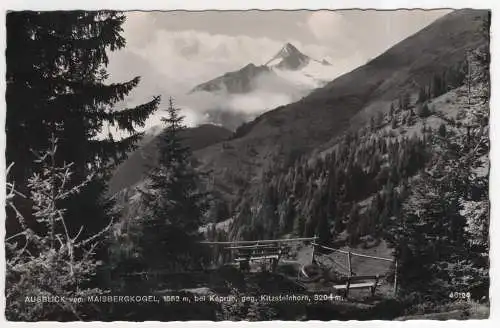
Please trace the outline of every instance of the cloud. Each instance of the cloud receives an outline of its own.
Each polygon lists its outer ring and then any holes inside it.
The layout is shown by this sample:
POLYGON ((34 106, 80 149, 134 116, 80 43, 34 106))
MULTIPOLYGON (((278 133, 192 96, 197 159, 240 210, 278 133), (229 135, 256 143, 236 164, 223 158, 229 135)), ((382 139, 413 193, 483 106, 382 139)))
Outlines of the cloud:
MULTIPOLYGON (((316 11, 300 20, 290 21, 294 25, 299 25, 311 35, 309 39, 297 40, 295 34, 283 33, 283 39, 242 35, 230 35, 210 33, 206 30, 170 30, 162 24, 163 15, 140 12, 129 12, 123 27, 127 44, 124 49, 110 54, 110 63, 108 67, 111 82, 121 82, 140 75, 142 79, 139 86, 133 90, 122 106, 130 107, 149 101, 154 95, 161 95, 164 101, 172 96, 186 117, 186 123, 191 126, 206 122, 213 118, 215 112, 232 113, 240 120, 253 117, 263 112, 299 99, 312 89, 319 86, 318 81, 290 72, 281 76, 295 83, 284 83, 274 77, 264 76, 257 80, 254 92, 245 95, 213 94, 205 93, 187 94, 195 86, 231 71, 238 70, 249 63, 262 65, 275 55, 287 41, 292 43, 302 52, 317 60, 327 59, 333 66, 326 68, 322 67, 312 75, 328 81, 365 63, 368 58, 375 56, 397 41, 416 31, 443 13, 429 15, 416 12, 376 12, 348 11, 344 12, 316 11)), ((157 113, 147 121, 147 128, 160 122, 161 113, 157 113)))
MULTIPOLYGON (((202 91, 189 94, 181 94, 176 100, 176 102, 182 110, 182 113, 185 117, 185 123, 189 126, 193 126, 205 123, 212 123, 223 124, 233 129, 245 121, 252 119, 258 115, 277 107, 298 100, 312 89, 311 85, 296 84, 273 74, 262 74, 253 81, 253 91, 243 94, 232 94, 223 90, 216 92, 206 92, 202 91)), ((161 115, 157 114, 149 119, 148 125, 153 125, 160 124, 160 119, 161 115)))
MULTIPOLYGON (((323 59, 328 52, 326 48, 316 45, 305 45, 295 40, 274 40, 270 38, 222 35, 190 30, 182 31, 170 31, 154 28, 154 22, 148 21, 146 13, 134 13, 133 18, 129 17, 124 27, 128 47, 110 55, 110 64, 108 68, 111 83, 130 79, 137 75, 142 77, 140 85, 132 91, 126 102, 129 107, 150 100, 153 95, 162 95, 163 107, 167 98, 172 96, 181 109, 187 125, 192 126, 207 122, 207 112, 222 111, 233 112, 240 117, 253 117, 265 111, 298 99, 316 86, 294 85, 273 77, 263 76, 256 81, 256 91, 249 94, 238 95, 199 93, 187 94, 195 86, 231 71, 239 70, 250 62, 261 66, 280 50, 286 41, 290 41, 305 53, 315 58, 323 59)), ((160 124, 161 111, 147 120, 147 127, 160 124)))
POLYGON ((282 46, 281 42, 265 38, 252 38, 244 36, 235 37, 231 36, 212 34, 196 31, 175 31, 157 30, 149 43, 140 47, 128 47, 130 51, 142 57, 168 78, 182 83, 183 86, 190 84, 195 85, 200 83, 205 79, 210 79, 226 72, 239 69, 249 63, 262 64, 275 52, 282 46))
POLYGON ((323 42, 331 42, 342 41, 346 38, 344 36, 346 32, 348 25, 348 21, 339 13, 331 11, 314 11, 309 17, 307 21, 307 25, 312 33, 318 41, 323 42))
MULTIPOLYGON (((304 44, 293 38, 279 40, 263 37, 251 37, 244 35, 231 36, 194 30, 171 31, 157 27, 160 23, 154 20, 156 16, 142 12, 127 13, 127 19, 124 25, 124 35, 127 40, 126 52, 132 53, 140 57, 153 66, 156 72, 161 74, 169 80, 161 83, 167 83, 171 80, 176 81, 170 84, 177 89, 192 87, 205 81, 216 77, 229 71, 234 71, 250 63, 262 65, 280 50, 285 42, 290 42, 298 47, 301 51, 313 57, 325 57, 334 53, 330 46, 324 46, 316 44, 304 44)), ((120 69, 131 68, 130 62, 122 63, 120 69)), ((119 61, 120 53, 113 59, 119 61)))
POLYGON ((123 30, 123 34, 122 34, 125 38, 127 43, 127 47, 140 47, 150 42, 154 35, 154 31, 157 30, 156 21, 155 16, 150 14, 146 12, 135 11, 133 12, 126 12, 126 20, 122 26, 123 30))
POLYGON ((344 58, 354 53, 358 56, 369 58, 376 56, 398 42, 421 29, 436 19, 449 12, 449 10, 439 10, 427 11, 415 9, 416 10, 401 10, 389 11, 367 10, 325 11, 327 10, 312 12, 306 20, 308 29, 320 45, 329 45, 333 52, 336 48, 335 58, 339 57, 344 58))
MULTIPOLYGON (((116 76, 123 76, 130 71, 143 76, 143 80, 148 86, 155 85, 159 86, 170 95, 176 97, 189 91, 195 86, 228 72, 237 70, 251 62, 257 65, 261 65, 276 52, 281 48, 282 42, 264 38, 252 38, 244 36, 238 37, 212 34, 196 31, 181 31, 149 30, 149 43, 141 43, 129 42, 125 49, 112 55, 110 67, 111 80, 116 76)), ((138 32, 132 33, 126 32, 127 37, 142 33, 138 32)))

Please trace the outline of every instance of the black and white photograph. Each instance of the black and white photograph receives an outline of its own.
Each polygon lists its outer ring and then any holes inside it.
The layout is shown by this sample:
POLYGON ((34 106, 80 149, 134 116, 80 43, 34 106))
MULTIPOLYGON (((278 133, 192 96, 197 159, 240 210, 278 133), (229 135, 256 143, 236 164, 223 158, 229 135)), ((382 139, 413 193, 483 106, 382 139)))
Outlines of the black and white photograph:
POLYGON ((477 320, 490 318, 490 45, 491 9, 401 8, 390 9, 210 10, 8 10, 5 14, 5 275, 5 320, 13 322, 76 321, 217 321, 477 320))

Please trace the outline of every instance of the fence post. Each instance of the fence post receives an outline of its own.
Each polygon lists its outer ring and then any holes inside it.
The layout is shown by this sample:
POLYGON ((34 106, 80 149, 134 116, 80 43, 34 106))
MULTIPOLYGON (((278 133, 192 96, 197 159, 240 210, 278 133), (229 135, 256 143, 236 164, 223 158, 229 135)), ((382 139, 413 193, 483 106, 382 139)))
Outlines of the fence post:
POLYGON ((312 247, 313 245, 312 251, 311 264, 313 264, 315 260, 315 249, 316 245, 315 247, 316 241, 316 235, 315 233, 314 238, 312 242, 312 247))
POLYGON ((351 253, 349 250, 347 254, 348 265, 349 277, 352 276, 351 261, 351 253))
POLYGON ((397 280, 398 268, 398 264, 397 260, 395 260, 395 264, 394 277, 394 283, 393 288, 394 296, 396 295, 397 291, 397 280))

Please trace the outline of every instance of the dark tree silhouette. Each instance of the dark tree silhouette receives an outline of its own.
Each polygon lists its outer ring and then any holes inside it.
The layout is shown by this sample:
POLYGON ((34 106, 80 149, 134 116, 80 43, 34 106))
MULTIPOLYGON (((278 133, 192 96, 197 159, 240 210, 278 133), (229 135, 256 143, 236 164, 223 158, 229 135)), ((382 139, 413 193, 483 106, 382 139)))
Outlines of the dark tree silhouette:
POLYGON ((141 250, 141 256, 147 269, 187 269, 199 265, 198 248, 196 242, 201 237, 198 231, 202 217, 207 208, 208 203, 205 193, 199 191, 198 186, 199 177, 190 163, 192 154, 190 149, 183 145, 180 133, 186 128, 183 124, 183 117, 179 115, 179 109, 174 106, 172 98, 170 99, 167 114, 162 120, 166 125, 166 129, 158 145, 159 155, 158 165, 151 168, 148 174, 148 183, 141 190, 145 208, 143 216, 140 220, 142 227, 142 231, 139 246, 141 250))
MULTIPOLYGON (((115 51, 125 46, 125 40, 120 34, 125 17, 120 13, 108 11, 24 12, 9 12, 6 19, 7 35, 6 61, 7 67, 7 85, 6 96, 7 108, 6 123, 7 145, 6 158, 9 163, 15 162, 12 177, 21 191, 26 190, 26 182, 33 170, 31 163, 35 157, 31 151, 39 151, 47 148, 52 134, 58 139, 58 165, 70 162, 74 163, 74 181, 82 180, 90 174, 96 176, 80 194, 66 201, 68 224, 71 231, 76 231, 83 225, 85 235, 99 230, 109 222, 111 204, 104 200, 106 185, 105 181, 109 176, 113 167, 126 157, 126 153, 134 148, 134 143, 143 135, 136 132, 136 127, 144 126, 145 120, 156 108, 160 99, 156 97, 146 104, 126 109, 116 106, 138 84, 139 77, 123 83, 106 84, 107 77, 108 51, 115 51), (131 135, 123 140, 115 140, 111 135, 99 141, 100 132, 108 126, 113 126, 131 135)), ((20 204, 19 209, 28 215, 29 204, 20 204)), ((17 227, 11 227, 7 222, 9 232, 17 227)))

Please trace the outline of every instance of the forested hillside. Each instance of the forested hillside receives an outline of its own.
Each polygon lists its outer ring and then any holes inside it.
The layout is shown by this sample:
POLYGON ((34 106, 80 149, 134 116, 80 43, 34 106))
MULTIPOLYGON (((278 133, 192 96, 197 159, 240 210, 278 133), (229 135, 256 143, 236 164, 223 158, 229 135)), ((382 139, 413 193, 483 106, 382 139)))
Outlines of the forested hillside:
MULTIPOLYGON (((315 232, 324 233, 326 229, 317 228, 318 223, 326 220, 331 222, 335 231, 340 232, 345 228, 346 218, 359 212, 366 213, 367 220, 376 220, 372 222, 361 222, 361 231, 374 233, 378 222, 386 222, 389 217, 398 213, 398 209, 407 192, 409 180, 425 167, 438 150, 433 145, 435 135, 443 136, 464 133, 456 125, 468 124, 467 110, 463 109, 465 88, 463 84, 467 77, 465 61, 445 73, 436 75, 422 89, 417 99, 405 92, 391 103, 387 115, 380 112, 370 119, 368 124, 356 130, 351 130, 337 139, 334 145, 313 155, 303 156, 291 166, 272 166, 265 173, 259 192, 247 191, 241 198, 240 211, 246 213, 252 209, 261 214, 245 215, 240 217, 252 217, 252 224, 235 224, 240 230, 247 225, 260 230, 258 222, 264 223, 262 229, 266 237, 275 237, 280 234, 294 231, 297 235, 312 236, 315 232), (258 220, 268 206, 270 215, 278 214, 279 220, 272 216, 258 220), (257 202, 263 206, 252 206, 252 199, 257 202), (293 208, 299 208, 300 212, 295 212, 293 208)), ((356 230, 359 223, 350 223, 356 230)), ((240 231, 234 235, 239 236, 244 232, 240 231)))
POLYGON ((442 270, 449 280, 442 278, 432 282, 429 290, 474 289, 478 298, 487 294, 487 262, 489 209, 488 196, 488 116, 488 84, 487 47, 485 43, 464 55, 464 61, 441 72, 437 72, 426 84, 422 84, 417 94, 403 93, 389 104, 387 113, 378 112, 360 129, 349 131, 314 155, 303 156, 290 166, 276 165, 267 169, 257 189, 248 189, 240 193, 235 203, 236 210, 229 231, 212 232, 212 237, 221 240, 229 239, 246 240, 277 238, 286 234, 298 236, 318 236, 323 244, 356 246, 368 239, 386 239, 395 249, 395 256, 401 260, 401 271, 410 289, 422 286, 422 281, 438 275, 430 272, 422 273, 422 266, 428 263, 428 270, 442 270), (451 269, 453 260, 461 264, 451 269))
POLYGON ((213 170, 215 182, 217 189, 226 190, 228 199, 240 188, 246 188, 259 183, 263 179, 263 175, 274 163, 279 162, 289 165, 300 155, 305 155, 332 139, 337 137, 350 128, 355 130, 362 126, 379 111, 387 113, 390 108, 390 103, 396 100, 402 93, 417 94, 421 85, 427 85, 437 71, 440 74, 464 61, 467 52, 485 43, 480 31, 481 22, 485 19, 486 12, 475 10, 457 10, 439 19, 414 35, 401 42, 368 63, 338 78, 299 101, 270 111, 238 129, 233 140, 196 151, 195 155, 202 161, 202 170, 213 170))

